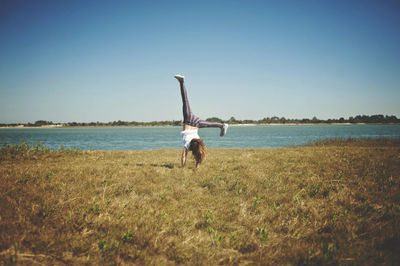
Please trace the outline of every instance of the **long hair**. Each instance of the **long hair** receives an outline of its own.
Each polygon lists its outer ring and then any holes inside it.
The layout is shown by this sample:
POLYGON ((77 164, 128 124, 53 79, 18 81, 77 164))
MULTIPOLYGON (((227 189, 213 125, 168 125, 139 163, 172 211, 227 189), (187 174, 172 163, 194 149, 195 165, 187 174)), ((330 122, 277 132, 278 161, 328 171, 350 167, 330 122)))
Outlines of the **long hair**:
POLYGON ((205 145, 203 140, 199 138, 195 138, 191 140, 189 150, 193 152, 192 153, 196 162, 196 164, 197 166, 201 164, 205 159, 207 154, 206 145, 205 145))

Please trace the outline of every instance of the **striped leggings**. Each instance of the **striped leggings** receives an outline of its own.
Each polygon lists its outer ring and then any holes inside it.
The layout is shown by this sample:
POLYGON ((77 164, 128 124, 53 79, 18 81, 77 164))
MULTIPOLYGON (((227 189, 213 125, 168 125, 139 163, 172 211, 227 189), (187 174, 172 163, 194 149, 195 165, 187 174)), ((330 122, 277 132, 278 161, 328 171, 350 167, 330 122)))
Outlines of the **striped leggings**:
POLYGON ((216 122, 210 122, 203 120, 196 116, 192 113, 190 108, 189 103, 187 96, 187 92, 183 81, 178 81, 180 82, 180 86, 183 105, 183 119, 184 117, 183 123, 192 126, 199 128, 214 127, 222 128, 223 124, 216 122))

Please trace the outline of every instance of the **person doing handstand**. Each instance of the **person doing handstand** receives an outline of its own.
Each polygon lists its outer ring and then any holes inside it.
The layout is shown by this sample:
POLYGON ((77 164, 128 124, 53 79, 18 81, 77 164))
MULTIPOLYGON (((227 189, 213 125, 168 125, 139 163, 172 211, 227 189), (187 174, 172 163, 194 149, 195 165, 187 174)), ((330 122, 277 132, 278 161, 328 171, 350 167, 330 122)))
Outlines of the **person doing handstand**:
POLYGON ((181 161, 183 167, 185 166, 187 157, 188 151, 192 151, 192 153, 196 162, 196 167, 197 169, 205 159, 207 153, 206 148, 203 139, 200 138, 198 134, 198 128, 216 127, 221 129, 220 136, 225 136, 228 128, 228 124, 224 124, 216 122, 211 122, 203 120, 193 114, 191 111, 184 82, 184 76, 180 75, 173 76, 179 81, 183 105, 183 131, 179 134, 182 136, 184 145, 181 161))

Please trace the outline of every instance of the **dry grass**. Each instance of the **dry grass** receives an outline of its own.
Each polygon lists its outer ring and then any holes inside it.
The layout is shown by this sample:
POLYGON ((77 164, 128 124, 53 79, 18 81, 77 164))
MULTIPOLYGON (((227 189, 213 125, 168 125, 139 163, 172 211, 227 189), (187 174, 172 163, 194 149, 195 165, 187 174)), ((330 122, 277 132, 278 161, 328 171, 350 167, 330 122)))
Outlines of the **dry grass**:
POLYGON ((334 140, 297 148, 273 149, 210 149, 207 161, 198 170, 194 169, 194 160, 189 160, 187 169, 179 166, 181 150, 135 151, 54 151, 16 146, 4 146, 0 152, 0 262, 7 264, 126 264, 339 264, 348 265, 371 264, 400 264, 400 140, 380 140, 344 141, 334 140))

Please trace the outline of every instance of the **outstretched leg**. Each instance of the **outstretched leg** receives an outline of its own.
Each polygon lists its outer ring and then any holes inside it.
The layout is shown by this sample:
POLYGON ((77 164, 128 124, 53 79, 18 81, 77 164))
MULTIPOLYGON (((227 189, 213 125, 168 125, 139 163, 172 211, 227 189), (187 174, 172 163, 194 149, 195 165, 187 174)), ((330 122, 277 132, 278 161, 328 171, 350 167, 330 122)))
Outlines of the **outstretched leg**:
POLYGON ((184 77, 176 74, 175 79, 176 77, 180 84, 180 86, 181 94, 183 106, 183 113, 184 123, 190 122, 189 121, 193 114, 192 114, 189 103, 187 95, 187 92, 184 83, 184 77))
POLYGON ((197 126, 198 128, 202 128, 215 127, 220 128, 221 131, 220 134, 221 137, 226 135, 227 130, 228 128, 228 124, 224 124, 217 122, 211 122, 203 120, 199 120, 197 126))
POLYGON ((222 123, 216 122, 211 122, 204 120, 199 120, 198 127, 199 128, 215 127, 219 128, 223 128, 224 125, 222 123))
POLYGON ((184 77, 180 75, 175 75, 175 78, 179 81, 182 99, 183 107, 183 119, 184 117, 183 123, 186 124, 196 127, 200 127, 198 125, 201 120, 196 116, 192 113, 188 100, 186 88, 184 82, 184 77))
POLYGON ((183 123, 186 124, 199 128, 214 127, 220 128, 221 130, 221 136, 224 136, 229 125, 216 122, 211 122, 203 120, 193 114, 191 111, 188 99, 187 94, 186 88, 184 82, 184 77, 180 75, 175 75, 175 78, 179 81, 183 105, 183 119, 184 117, 183 123))

